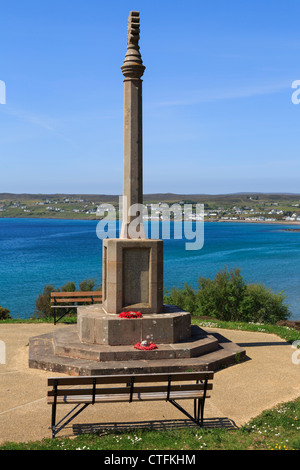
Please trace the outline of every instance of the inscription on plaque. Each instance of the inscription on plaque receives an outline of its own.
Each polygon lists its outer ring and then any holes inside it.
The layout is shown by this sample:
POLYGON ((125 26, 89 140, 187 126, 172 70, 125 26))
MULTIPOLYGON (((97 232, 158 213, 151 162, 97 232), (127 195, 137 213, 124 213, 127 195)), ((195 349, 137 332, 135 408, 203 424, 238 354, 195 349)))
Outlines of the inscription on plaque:
POLYGON ((123 248, 123 291, 124 295, 123 302, 124 307, 131 305, 141 304, 145 304, 149 305, 150 294, 149 291, 149 282, 150 252, 150 248, 123 248))

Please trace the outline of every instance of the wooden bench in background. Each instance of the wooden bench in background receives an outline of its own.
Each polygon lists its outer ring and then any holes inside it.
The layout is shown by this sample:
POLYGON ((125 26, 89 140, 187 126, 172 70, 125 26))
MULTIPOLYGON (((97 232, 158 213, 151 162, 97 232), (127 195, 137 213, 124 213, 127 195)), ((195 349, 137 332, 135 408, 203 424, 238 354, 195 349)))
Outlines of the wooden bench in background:
POLYGON ((209 371, 201 372, 163 373, 151 374, 96 376, 61 377, 48 378, 48 386, 53 388, 48 391, 48 404, 52 405, 51 430, 52 428, 52 438, 90 404, 126 402, 132 403, 159 400, 168 401, 199 426, 203 426, 204 405, 206 398, 210 398, 206 391, 212 390, 212 380, 215 372, 209 371), (57 405, 71 404, 76 405, 56 424, 56 413, 57 405), (189 400, 194 400, 194 417, 181 406, 176 400, 189 400))
POLYGON ((87 304, 102 303, 102 291, 79 291, 74 292, 51 292, 51 306, 54 310, 54 325, 62 318, 72 309, 77 308, 77 306, 87 304), (57 320, 56 313, 57 309, 67 309, 57 320))

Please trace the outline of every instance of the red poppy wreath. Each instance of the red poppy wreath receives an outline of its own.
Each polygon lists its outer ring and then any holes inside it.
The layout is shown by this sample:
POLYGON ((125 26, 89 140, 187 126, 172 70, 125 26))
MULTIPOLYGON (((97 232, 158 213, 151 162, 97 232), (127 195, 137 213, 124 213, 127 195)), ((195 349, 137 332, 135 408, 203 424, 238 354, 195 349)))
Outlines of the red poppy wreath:
POLYGON ((143 341, 134 345, 134 348, 140 350, 153 350, 157 349, 157 346, 153 343, 149 343, 145 341, 143 341))
POLYGON ((129 312, 121 312, 119 315, 120 318, 142 318, 142 316, 141 312, 127 311, 129 312))

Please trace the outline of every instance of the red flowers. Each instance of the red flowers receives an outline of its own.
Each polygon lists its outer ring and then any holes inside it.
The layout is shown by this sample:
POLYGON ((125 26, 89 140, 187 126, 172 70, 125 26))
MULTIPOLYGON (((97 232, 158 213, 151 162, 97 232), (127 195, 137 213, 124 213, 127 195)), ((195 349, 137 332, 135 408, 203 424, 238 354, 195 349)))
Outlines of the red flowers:
POLYGON ((127 312, 121 312, 119 315, 120 318, 142 318, 142 316, 141 312, 138 312, 131 311, 127 312))
POLYGON ((157 349, 157 346, 153 343, 148 343, 147 345, 143 345, 140 343, 138 343, 134 345, 134 348, 140 350, 153 350, 157 349))

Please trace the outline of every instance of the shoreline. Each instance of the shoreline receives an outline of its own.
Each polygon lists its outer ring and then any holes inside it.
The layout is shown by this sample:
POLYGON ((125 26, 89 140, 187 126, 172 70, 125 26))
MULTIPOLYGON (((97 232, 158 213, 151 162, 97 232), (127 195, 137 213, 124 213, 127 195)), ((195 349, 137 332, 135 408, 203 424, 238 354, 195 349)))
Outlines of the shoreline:
MULTIPOLYGON (((216 219, 208 219, 203 221, 204 223, 208 222, 213 223, 246 223, 253 224, 286 225, 300 225, 300 221, 273 220, 272 221, 268 220, 267 221, 259 220, 245 220, 241 219, 235 220, 230 219, 226 220, 216 219)), ((74 217, 76 218, 70 217, 71 218, 65 217, 36 217, 38 216, 32 217, 25 216, 23 217, 16 217, 8 216, 10 217, 0 216, 0 220, 3 219, 16 219, 38 220, 36 219, 43 220, 49 220, 82 221, 99 221, 103 219, 95 217, 88 218, 84 217, 74 217)), ((202 222, 200 221, 190 220, 187 222, 202 222)), ((170 219, 170 223, 174 220, 170 219)), ((160 222, 164 222, 161 219, 160 222)), ((119 219, 116 220, 118 223, 119 219)), ((157 222, 157 220, 154 221, 157 222)), ((184 220, 181 221, 184 222, 184 220)))
POLYGON ((283 225, 300 225, 300 221, 287 221, 283 220, 269 221, 246 220, 227 220, 213 219, 209 219, 204 221, 205 222, 227 223, 249 223, 264 224, 268 224, 272 225, 276 224, 283 225))

